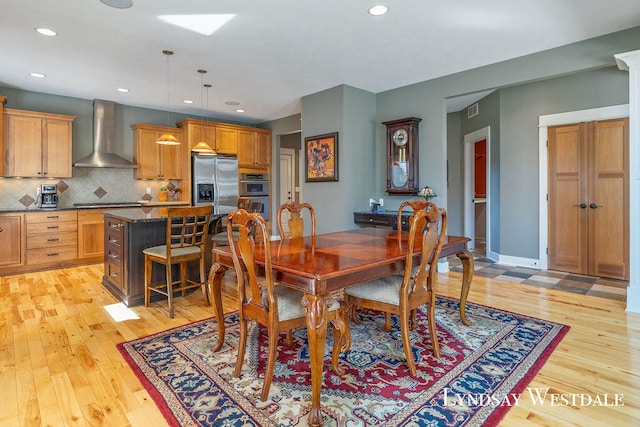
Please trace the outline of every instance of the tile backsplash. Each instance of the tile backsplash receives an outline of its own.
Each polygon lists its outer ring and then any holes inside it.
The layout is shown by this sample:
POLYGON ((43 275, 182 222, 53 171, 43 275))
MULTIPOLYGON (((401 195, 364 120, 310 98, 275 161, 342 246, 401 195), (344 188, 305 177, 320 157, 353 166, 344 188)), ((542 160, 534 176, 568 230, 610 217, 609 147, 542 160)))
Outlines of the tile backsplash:
MULTIPOLYGON (((138 180, 133 178, 133 169, 95 168, 81 168, 73 167, 73 178, 53 179, 25 178, 0 178, 0 210, 25 209, 35 209, 37 190, 42 184, 49 183, 58 184, 58 207, 71 207, 74 203, 113 202, 133 202, 141 200, 158 200, 158 190, 164 185, 170 188, 181 187, 180 181, 146 180, 138 180), (151 188, 151 194, 147 196, 147 188, 151 188)), ((176 195, 178 200, 185 199, 184 195, 179 191, 176 195)))

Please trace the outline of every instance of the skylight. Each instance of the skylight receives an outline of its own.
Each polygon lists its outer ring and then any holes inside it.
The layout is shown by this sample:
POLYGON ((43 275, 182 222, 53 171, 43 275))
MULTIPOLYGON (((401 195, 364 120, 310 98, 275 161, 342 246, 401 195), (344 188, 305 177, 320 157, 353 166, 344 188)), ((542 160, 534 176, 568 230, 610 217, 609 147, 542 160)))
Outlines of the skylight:
POLYGON ((208 15, 163 15, 159 16, 159 19, 172 25, 178 26, 194 32, 208 36, 212 34, 235 16, 235 14, 210 14, 208 15))

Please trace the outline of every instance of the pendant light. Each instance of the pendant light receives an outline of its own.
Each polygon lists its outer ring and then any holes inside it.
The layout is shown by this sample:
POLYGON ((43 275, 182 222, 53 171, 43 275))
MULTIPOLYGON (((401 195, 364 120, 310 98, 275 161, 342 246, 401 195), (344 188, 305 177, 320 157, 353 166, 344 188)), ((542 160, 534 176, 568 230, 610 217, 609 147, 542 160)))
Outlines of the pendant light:
MULTIPOLYGON (((169 133, 165 133, 160 136, 156 141, 157 144, 166 145, 180 145, 180 141, 176 137, 175 135, 169 133)), ((166 55, 167 61, 167 126, 169 126, 169 105, 170 101, 169 96, 169 57, 175 53, 169 50, 163 50, 162 54, 166 55)))
MULTIPOLYGON (((202 120, 202 125, 200 129, 200 140, 191 150, 192 152, 196 152, 200 154, 213 154, 213 149, 205 142, 205 125, 204 114, 202 120)), ((212 85, 204 85, 204 74, 208 72, 204 69, 200 69, 196 71, 201 74, 201 108, 205 107, 203 106, 204 102, 203 89, 206 86, 210 87, 212 85)))

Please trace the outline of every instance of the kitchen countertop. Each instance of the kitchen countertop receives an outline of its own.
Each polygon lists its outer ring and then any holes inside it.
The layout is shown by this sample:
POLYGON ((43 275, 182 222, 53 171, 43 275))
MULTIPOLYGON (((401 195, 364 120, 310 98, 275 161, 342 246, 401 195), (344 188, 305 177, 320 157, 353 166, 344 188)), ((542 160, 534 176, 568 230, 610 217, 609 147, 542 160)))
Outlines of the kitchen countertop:
POLYGON ((169 202, 145 202, 138 201, 134 202, 93 202, 59 205, 55 208, 39 208, 35 207, 15 208, 0 208, 0 213, 17 213, 40 212, 50 212, 72 210, 77 210, 96 209, 105 210, 117 208, 135 208, 144 207, 181 206, 179 205, 188 206, 189 202, 185 201, 169 202))
MULTIPOLYGON (((166 208, 158 207, 151 207, 143 206, 139 208, 128 208, 113 210, 104 210, 103 213, 108 216, 123 220, 127 222, 135 223, 152 222, 166 221, 167 216, 167 212, 166 208)), ((212 215, 211 220, 224 216, 222 215, 212 215)))

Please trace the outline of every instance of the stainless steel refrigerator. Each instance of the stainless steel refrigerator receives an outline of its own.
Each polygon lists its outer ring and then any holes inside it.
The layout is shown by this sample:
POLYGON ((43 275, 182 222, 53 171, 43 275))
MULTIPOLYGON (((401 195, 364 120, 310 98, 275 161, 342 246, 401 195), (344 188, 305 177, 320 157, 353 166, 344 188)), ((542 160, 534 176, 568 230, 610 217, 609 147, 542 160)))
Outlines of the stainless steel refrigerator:
POLYGON ((206 155, 192 155, 192 202, 194 206, 198 206, 212 204, 214 214, 226 214, 237 209, 239 184, 238 175, 238 163, 236 157, 217 155, 218 156, 206 155))

